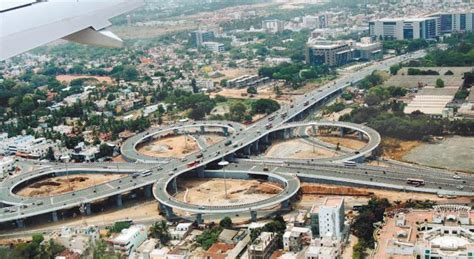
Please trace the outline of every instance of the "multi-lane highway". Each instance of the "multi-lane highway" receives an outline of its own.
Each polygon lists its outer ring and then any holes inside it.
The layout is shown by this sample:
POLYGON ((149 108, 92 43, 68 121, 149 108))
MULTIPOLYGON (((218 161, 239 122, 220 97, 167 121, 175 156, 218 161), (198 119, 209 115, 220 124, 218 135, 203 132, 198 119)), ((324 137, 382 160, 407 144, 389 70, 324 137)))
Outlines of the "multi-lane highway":
MULTIPOLYGON (((290 124, 284 124, 291 121, 298 121, 307 110, 316 108, 340 93, 346 87, 362 79, 374 70, 386 70, 392 65, 408 59, 422 57, 426 52, 420 51, 375 63, 352 74, 344 76, 298 98, 274 113, 248 127, 237 123, 216 121, 183 123, 164 128, 153 129, 140 133, 126 141, 121 149, 126 160, 135 163, 123 164, 118 168, 115 164, 106 165, 100 164, 77 164, 48 166, 47 168, 20 175, 3 182, 0 186, 0 202, 19 206, 14 210, 0 210, 0 223, 52 212, 53 220, 57 220, 56 211, 63 209, 86 205, 86 214, 90 212, 90 204, 101 199, 116 196, 117 204, 121 204, 121 194, 140 188, 145 189, 145 195, 151 195, 151 188, 154 183, 153 195, 166 210, 177 208, 196 213, 236 212, 244 210, 252 210, 274 205, 286 200, 294 194, 299 182, 295 175, 302 179, 338 178, 336 182, 355 183, 388 188, 405 186, 406 190, 425 191, 436 193, 440 191, 456 191, 460 194, 472 195, 472 179, 467 176, 464 190, 459 190, 459 179, 453 179, 451 174, 444 172, 436 176, 439 181, 429 178, 424 188, 407 187, 405 182, 407 176, 420 176, 417 171, 385 170, 381 168, 360 166, 348 168, 336 163, 320 164, 311 164, 309 160, 304 164, 289 161, 271 168, 268 172, 262 168, 258 169, 259 164, 239 163, 235 173, 250 171, 256 174, 263 174, 280 181, 286 187, 282 193, 272 198, 257 203, 222 207, 203 206, 187 204, 174 199, 167 189, 179 175, 192 171, 205 175, 204 168, 209 163, 223 159, 232 159, 234 154, 250 147, 257 151, 260 141, 273 133, 303 126, 317 125, 322 122, 309 122, 290 124), (138 144, 150 141, 156 136, 170 132, 178 132, 184 129, 194 129, 203 133, 209 128, 221 128, 226 140, 204 148, 181 159, 160 159, 140 154, 136 149, 138 144), (125 177, 81 190, 49 197, 38 198, 17 196, 13 192, 14 187, 41 174, 87 173, 118 172, 129 173, 125 177), (149 173, 135 174, 149 170, 149 173)), ((354 159, 372 152, 380 141, 380 136, 374 130, 361 125, 343 124, 331 126, 345 127, 361 132, 369 138, 369 144, 358 154, 351 155, 343 159, 354 159)), ((425 177, 432 177, 429 173, 425 177)))

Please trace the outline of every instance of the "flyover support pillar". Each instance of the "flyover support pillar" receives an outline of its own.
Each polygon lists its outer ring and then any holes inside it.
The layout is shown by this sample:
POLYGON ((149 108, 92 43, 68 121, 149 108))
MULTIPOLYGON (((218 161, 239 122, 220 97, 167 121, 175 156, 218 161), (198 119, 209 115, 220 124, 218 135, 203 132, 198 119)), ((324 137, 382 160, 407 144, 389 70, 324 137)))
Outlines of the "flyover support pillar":
POLYGON ((204 171, 204 167, 201 166, 201 167, 196 168, 196 173, 197 171, 198 178, 204 178, 205 174, 204 171))
POLYGON ((159 202, 158 203, 160 212, 161 212, 168 218, 170 218, 174 216, 172 208, 166 205, 159 202))
POLYGON ((281 208, 284 209, 288 209, 290 206, 289 200, 285 200, 281 202, 281 208))
POLYGON ((87 203, 83 206, 85 206, 85 214, 87 215, 91 215, 92 213, 91 208, 91 204, 89 203, 87 203))
POLYGON ((291 139, 293 138, 293 128, 289 128, 288 131, 288 138, 291 139))
POLYGON ((257 220, 257 211, 251 210, 250 209, 251 222, 256 222, 257 220))
POLYGON ((259 151, 259 141, 258 140, 254 142, 253 147, 255 153, 258 153, 259 151))
POLYGON ((244 150, 245 155, 251 155, 251 145, 249 145, 245 147, 244 150))
POLYGON ((227 127, 223 127, 223 130, 224 136, 229 136, 228 128, 227 127))
POLYGON ((152 196, 152 185, 148 185, 144 187, 144 191, 146 199, 147 198, 151 198, 152 196))
POLYGON ((57 222, 58 220, 58 215, 57 211, 53 211, 52 214, 52 220, 53 222, 57 222))
POLYGON ((364 138, 364 134, 362 132, 358 131, 357 134, 357 136, 359 140, 363 140, 364 138))
POLYGON ((204 126, 200 126, 200 133, 203 134, 205 133, 205 127, 204 126))
POLYGON ((23 228, 25 227, 24 220, 22 219, 18 219, 15 221, 17 228, 23 228))
POLYGON ((317 135, 318 131, 318 127, 314 125, 312 125, 312 135, 315 136, 317 135))
POLYGON ((197 213, 199 214, 196 214, 196 223, 198 224, 202 224, 203 222, 202 214, 201 213, 197 213))
POLYGON ((172 191, 173 189, 174 193, 177 193, 178 191, 177 182, 176 177, 171 181, 172 187, 172 191))
POLYGON ((269 134, 266 135, 262 138, 264 138, 264 142, 265 144, 269 144, 269 134))
POLYGON ((344 128, 341 127, 340 130, 340 137, 344 137, 345 132, 344 128))
POLYGON ((123 205, 122 194, 117 194, 116 197, 116 204, 118 208, 121 208, 123 205))

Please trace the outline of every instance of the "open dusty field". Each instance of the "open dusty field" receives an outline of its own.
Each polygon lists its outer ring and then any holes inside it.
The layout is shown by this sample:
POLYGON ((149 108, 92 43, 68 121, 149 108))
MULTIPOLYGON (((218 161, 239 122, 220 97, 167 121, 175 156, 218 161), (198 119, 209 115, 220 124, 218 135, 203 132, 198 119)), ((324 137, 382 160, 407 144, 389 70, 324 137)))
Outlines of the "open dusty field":
POLYGON ((322 141, 336 145, 339 143, 339 145, 350 149, 357 150, 361 149, 362 148, 367 145, 367 143, 356 138, 350 137, 352 136, 348 136, 341 138, 342 137, 328 136, 318 136, 318 138, 322 141))
POLYGON ((20 190, 17 194, 21 196, 36 197, 47 196, 64 193, 66 192, 80 190, 88 187, 106 182, 120 178, 124 176, 120 174, 76 174, 68 176, 60 176, 42 180, 35 183, 27 187, 20 190))
POLYGON ((454 137, 449 137, 441 141, 437 141, 433 143, 423 143, 413 148, 405 155, 402 158, 407 161, 422 165, 444 168, 469 172, 474 172, 474 161, 473 157, 474 137, 470 137, 452 136, 454 137))
POLYGON ((180 181, 179 185, 182 190, 176 195, 176 198, 185 202, 192 204, 217 205, 236 204, 253 202, 269 198, 283 190, 281 187, 274 183, 262 182, 255 180, 226 179, 227 187, 228 199, 225 198, 224 179, 216 178, 213 179, 191 179, 184 181, 180 181))
POLYGON ((218 135, 205 135, 204 137, 206 141, 206 142, 208 145, 212 145, 221 141, 225 139, 225 137, 218 135))
POLYGON ((290 139, 292 140, 279 141, 272 145, 265 153, 265 157, 270 158, 284 158, 301 159, 322 158, 326 158, 336 156, 336 152, 334 152, 318 147, 314 147, 308 143, 302 140, 298 139, 290 139))
POLYGON ((254 95, 247 94, 247 88, 237 89, 231 89, 225 88, 217 92, 212 92, 210 95, 211 99, 217 95, 220 95, 228 98, 239 99, 272 99, 280 103, 289 103, 292 97, 283 93, 281 96, 277 96, 274 92, 272 87, 263 87, 258 89, 258 93, 254 95))
POLYGON ((113 82, 112 78, 111 78, 107 76, 99 76, 81 75, 60 75, 56 76, 56 79, 61 82, 64 81, 68 83, 73 80, 75 79, 84 78, 94 78, 101 82, 105 81, 107 84, 111 84, 113 82))
POLYGON ((345 187, 345 186, 323 184, 311 183, 302 183, 302 188, 301 190, 303 194, 302 198, 300 202, 302 205, 313 202, 319 198, 330 195, 344 196, 348 201, 347 209, 352 204, 360 204, 365 203, 373 196, 380 198, 386 198, 392 203, 398 200, 403 202, 410 199, 415 200, 429 200, 436 201, 440 203, 445 203, 448 201, 452 203, 471 203, 471 198, 467 197, 459 197, 455 199, 451 199, 441 198, 434 194, 430 194, 407 192, 366 188, 345 187))
POLYGON ((195 140, 189 136, 179 135, 180 136, 175 136, 159 139, 138 148, 138 152, 145 155, 157 157, 183 157, 198 150, 198 146, 195 140))
POLYGON ((402 141, 397 139, 389 138, 382 138, 383 155, 391 159, 402 161, 404 156, 410 152, 413 149, 422 144, 422 142, 418 141, 402 141))

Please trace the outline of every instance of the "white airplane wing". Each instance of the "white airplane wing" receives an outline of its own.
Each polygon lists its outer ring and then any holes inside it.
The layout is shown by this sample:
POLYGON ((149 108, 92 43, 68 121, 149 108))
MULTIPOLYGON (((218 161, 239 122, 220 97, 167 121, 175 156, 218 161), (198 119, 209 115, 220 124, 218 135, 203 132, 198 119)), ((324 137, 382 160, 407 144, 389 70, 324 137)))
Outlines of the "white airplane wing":
POLYGON ((143 0, 0 0, 0 61, 61 38, 81 43, 111 47, 120 47, 122 44, 122 40, 111 32, 104 29, 112 24, 108 20, 115 16, 125 13, 143 5, 143 0))

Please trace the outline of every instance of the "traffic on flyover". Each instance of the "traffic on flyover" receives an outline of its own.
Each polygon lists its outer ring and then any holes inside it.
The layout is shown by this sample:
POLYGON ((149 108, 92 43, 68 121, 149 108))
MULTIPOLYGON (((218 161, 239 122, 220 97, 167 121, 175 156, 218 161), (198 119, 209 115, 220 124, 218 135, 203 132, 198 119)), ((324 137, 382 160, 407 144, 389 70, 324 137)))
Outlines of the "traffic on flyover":
MULTIPOLYGON (((58 210, 87 205, 86 214, 90 214, 90 204, 101 199, 116 196, 121 199, 121 194, 140 188, 145 189, 145 195, 154 195, 160 205, 171 209, 175 208, 195 213, 213 213, 232 212, 256 209, 274 205, 291 197, 300 180, 320 179, 345 184, 358 184, 368 186, 437 193, 450 191, 452 195, 473 195, 473 177, 465 176, 465 188, 461 191, 456 189, 459 180, 453 179, 450 172, 427 169, 410 169, 403 167, 390 168, 359 165, 348 168, 340 163, 331 163, 319 164, 308 161, 302 163, 290 161, 286 163, 275 165, 267 172, 261 165, 263 161, 239 163, 234 165, 236 171, 262 174, 275 177, 285 183, 285 189, 281 194, 257 203, 222 207, 198 206, 177 201, 166 191, 170 183, 180 175, 193 170, 202 172, 207 164, 224 159, 232 160, 235 152, 255 143, 272 132, 298 126, 311 125, 311 122, 298 123, 293 125, 284 123, 299 120, 306 111, 322 104, 342 92, 344 88, 361 80, 375 70, 386 70, 393 64, 425 55, 424 50, 392 58, 366 67, 353 74, 347 75, 331 82, 320 88, 306 94, 265 118, 248 127, 244 127, 238 123, 218 121, 183 123, 167 127, 150 130, 139 134, 125 142, 122 147, 122 152, 126 160, 135 163, 87 164, 69 164, 47 165, 40 169, 8 179, 0 184, 0 203, 11 205, 18 209, 0 209, 0 222, 18 221, 25 218, 52 212, 53 216, 58 210), (205 127, 221 127, 227 139, 180 159, 170 159, 164 160, 136 153, 136 145, 150 137, 168 131, 200 126, 205 127), (80 190, 48 197, 21 197, 12 193, 15 187, 26 181, 42 175, 57 173, 129 173, 125 177, 80 190), (406 176, 426 176, 426 187, 410 187, 406 185, 406 176), (142 173, 138 178, 135 173, 142 173), (267 118, 272 118, 270 123, 267 118)), ((381 140, 379 134, 367 127, 345 124, 335 125, 363 132, 369 139, 369 143, 363 153, 356 156, 345 157, 344 160, 352 160, 373 151, 381 140)))

